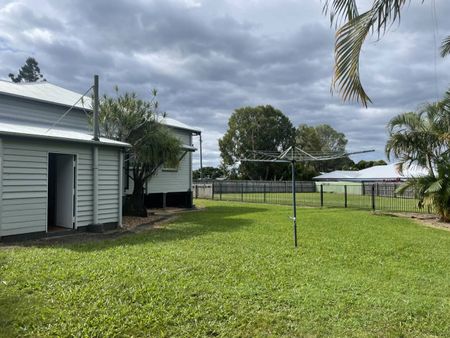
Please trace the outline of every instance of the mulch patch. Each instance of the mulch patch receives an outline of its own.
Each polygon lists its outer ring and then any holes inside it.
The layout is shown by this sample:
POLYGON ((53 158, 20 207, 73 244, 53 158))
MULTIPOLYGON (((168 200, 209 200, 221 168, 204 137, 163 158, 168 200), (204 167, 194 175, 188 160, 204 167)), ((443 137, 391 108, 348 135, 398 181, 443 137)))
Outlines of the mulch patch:
POLYGON ((445 230, 450 231, 450 223, 440 221, 439 217, 435 215, 431 214, 412 213, 392 212, 375 212, 375 214, 392 216, 395 217, 409 218, 419 224, 429 227, 441 229, 445 230))

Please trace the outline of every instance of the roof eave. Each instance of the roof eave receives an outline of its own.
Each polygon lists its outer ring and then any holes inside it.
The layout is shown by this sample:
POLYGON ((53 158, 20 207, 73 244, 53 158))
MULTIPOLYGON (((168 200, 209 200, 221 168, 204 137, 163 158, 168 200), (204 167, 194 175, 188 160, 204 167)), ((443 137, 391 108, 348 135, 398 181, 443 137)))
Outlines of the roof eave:
POLYGON ((53 136, 44 135, 40 135, 24 133, 9 132, 5 131, 0 131, 0 135, 19 137, 33 138, 49 140, 58 140, 77 143, 90 144, 95 144, 100 145, 117 147, 124 148, 130 148, 131 146, 130 144, 126 143, 109 143, 100 141, 90 140, 84 140, 73 138, 65 138, 53 136))

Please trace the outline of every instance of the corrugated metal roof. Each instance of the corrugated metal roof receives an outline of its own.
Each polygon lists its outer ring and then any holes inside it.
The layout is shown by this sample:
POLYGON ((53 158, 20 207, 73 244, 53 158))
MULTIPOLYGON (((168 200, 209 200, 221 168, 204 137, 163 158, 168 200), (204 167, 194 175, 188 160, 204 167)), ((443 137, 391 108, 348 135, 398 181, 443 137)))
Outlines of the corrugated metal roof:
POLYGON ((182 129, 194 132, 200 133, 201 131, 199 128, 193 127, 190 126, 172 118, 166 117, 165 117, 160 120, 161 123, 174 128, 182 129))
POLYGON ((27 125, 6 123, 0 122, 0 134, 7 135, 38 138, 45 139, 61 140, 74 142, 87 143, 92 143, 123 147, 129 147, 129 144, 105 138, 100 138, 100 142, 92 140, 93 136, 90 134, 79 131, 70 130, 54 128, 49 131, 47 127, 31 126, 27 125))
MULTIPOLYGON (((47 82, 23 83, 16 83, 0 80, 0 94, 8 95, 25 98, 38 101, 62 105, 70 107, 81 98, 82 94, 72 91, 47 82)), ((200 128, 193 127, 172 118, 166 117, 161 118, 160 122, 168 126, 194 132, 201 132, 200 128)), ((87 110, 91 110, 92 105, 90 96, 88 93, 87 96, 83 97, 83 101, 78 102, 75 107, 87 110)))
POLYGON ((407 178, 423 176, 427 174, 427 170, 423 168, 413 167, 403 169, 403 174, 400 174, 397 169, 397 163, 392 164, 375 166, 365 169, 359 171, 357 177, 361 180, 365 180, 373 178, 380 179, 405 179, 407 178))
POLYGON ((343 171, 338 170, 331 172, 322 174, 316 177, 313 178, 316 179, 325 179, 329 180, 334 179, 348 179, 355 178, 358 172, 356 171, 343 171))
POLYGON ((327 173, 314 177, 315 180, 343 180, 360 181, 383 180, 402 180, 414 177, 418 177, 426 175, 429 172, 424 168, 415 167, 405 168, 402 175, 397 171, 397 163, 392 164, 375 166, 365 169, 357 171, 335 171, 327 173))
MULTIPOLYGON (((76 101, 79 100, 82 95, 47 82, 23 83, 16 83, 0 80, 0 94, 10 95, 45 102, 67 106, 69 107, 75 104, 76 101)), ((91 99, 89 94, 83 98, 84 103, 80 102, 74 106, 78 108, 89 110, 91 109, 91 99)))

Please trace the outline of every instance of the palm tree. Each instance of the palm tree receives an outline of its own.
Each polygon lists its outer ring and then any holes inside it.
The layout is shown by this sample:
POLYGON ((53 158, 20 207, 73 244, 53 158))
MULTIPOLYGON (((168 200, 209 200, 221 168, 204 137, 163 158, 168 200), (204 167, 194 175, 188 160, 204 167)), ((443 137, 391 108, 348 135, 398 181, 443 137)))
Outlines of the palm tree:
POLYGON ((450 162, 449 154, 450 106, 450 92, 447 92, 443 100, 439 102, 425 105, 417 112, 409 112, 400 114, 391 119, 388 125, 389 138, 386 145, 386 152, 388 159, 395 158, 400 160, 399 165, 400 172, 406 167, 417 166, 428 169, 428 175, 421 177, 415 177, 402 184, 397 192, 402 193, 406 190, 413 188, 419 200, 419 207, 432 207, 440 216, 443 221, 450 222, 450 178, 449 174, 450 162))
POLYGON ((409 189, 414 189, 419 200, 419 208, 427 207, 432 209, 440 216, 440 220, 446 222, 450 222, 450 191, 449 160, 448 156, 444 156, 441 161, 437 162, 435 166, 436 174, 422 177, 416 177, 409 180, 402 184, 396 191, 398 193, 402 193, 409 189))
POLYGON ((427 168, 430 174, 433 174, 434 163, 442 154, 444 141, 443 136, 444 129, 441 121, 443 117, 441 103, 425 104, 420 111, 403 113, 396 116, 389 121, 387 128, 388 128, 389 138, 386 145, 386 154, 389 160, 393 157, 400 160, 400 170, 405 166, 411 166, 416 165, 427 168))
MULTIPOLYGON (((365 40, 371 31, 375 31, 378 36, 384 33, 388 27, 400 19, 402 10, 405 4, 410 2, 407 0, 373 0, 371 8, 360 15, 357 5, 357 0, 326 0, 324 7, 324 12, 329 13, 332 24, 337 23, 338 28, 335 40, 335 59, 334 74, 332 84, 333 89, 339 92, 344 100, 357 100, 367 107, 368 102, 372 102, 361 84, 359 69, 359 62, 361 49, 365 40), (339 25, 342 21, 343 25, 339 25)), ((450 35, 443 40, 441 47, 441 54, 443 57, 450 54, 450 35)))

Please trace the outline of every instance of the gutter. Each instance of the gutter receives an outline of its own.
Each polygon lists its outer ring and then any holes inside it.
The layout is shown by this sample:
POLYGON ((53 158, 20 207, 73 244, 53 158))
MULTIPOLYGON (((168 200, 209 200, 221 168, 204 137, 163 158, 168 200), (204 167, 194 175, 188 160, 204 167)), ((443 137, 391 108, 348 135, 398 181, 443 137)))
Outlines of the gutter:
POLYGON ((88 140, 90 139, 85 140, 72 138, 67 138, 55 136, 41 135, 32 134, 26 133, 20 133, 14 132, 0 131, 0 135, 12 136, 19 137, 24 137, 41 139, 50 140, 58 140, 72 142, 88 144, 94 144, 108 146, 112 146, 126 148, 130 148, 131 146, 130 144, 124 143, 123 142, 119 143, 112 143, 104 142, 100 141, 88 140))

